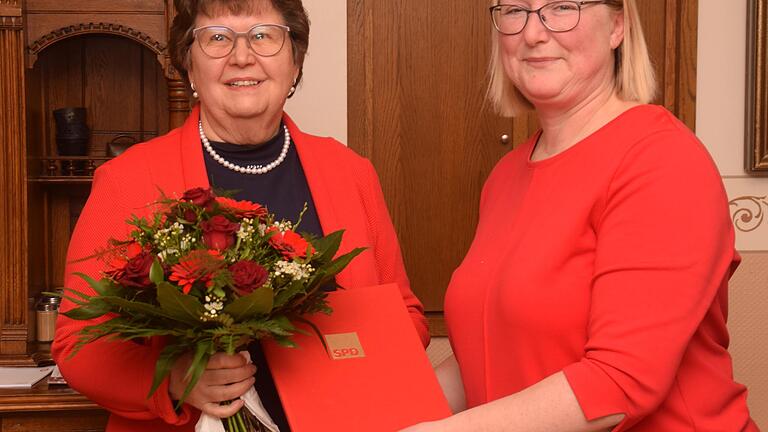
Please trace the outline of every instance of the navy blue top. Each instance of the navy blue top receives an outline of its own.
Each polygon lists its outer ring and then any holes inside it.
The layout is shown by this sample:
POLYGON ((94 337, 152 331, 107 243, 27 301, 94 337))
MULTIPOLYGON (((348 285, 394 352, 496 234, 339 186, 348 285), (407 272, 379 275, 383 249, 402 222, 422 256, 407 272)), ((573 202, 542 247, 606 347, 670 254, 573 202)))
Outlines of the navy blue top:
MULTIPOLYGON (((204 149, 204 159, 209 182, 215 190, 234 191, 233 198, 240 200, 248 200, 266 206, 269 212, 274 214, 278 220, 282 219, 289 220, 295 223, 305 204, 308 207, 297 230, 321 237, 323 233, 307 181, 293 142, 292 141, 284 162, 265 174, 243 174, 227 168, 215 161, 211 155, 204 149)), ((211 147, 224 159, 239 166, 258 165, 265 165, 277 159, 281 153, 284 142, 283 123, 278 134, 267 142, 260 145, 238 145, 214 141, 210 141, 211 147)), ((259 343, 252 343, 249 348, 252 359, 257 368, 254 386, 258 393, 265 408, 282 432, 290 431, 269 367, 259 343)))

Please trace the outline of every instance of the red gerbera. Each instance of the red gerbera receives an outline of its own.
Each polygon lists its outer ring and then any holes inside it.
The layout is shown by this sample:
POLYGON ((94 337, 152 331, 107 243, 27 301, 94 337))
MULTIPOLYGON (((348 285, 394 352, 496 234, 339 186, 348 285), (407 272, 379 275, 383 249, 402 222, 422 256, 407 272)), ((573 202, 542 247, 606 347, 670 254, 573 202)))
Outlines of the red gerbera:
POLYGON ((216 197, 216 201, 223 207, 238 216, 249 218, 257 218, 260 220, 267 215, 267 209, 259 204, 247 200, 239 201, 230 198, 222 197, 216 197))
POLYGON ((184 294, 188 294, 194 283, 199 282, 204 283, 206 287, 210 287, 212 283, 212 279, 216 272, 224 266, 223 258, 219 252, 214 250, 194 250, 181 260, 175 265, 171 267, 171 273, 169 280, 177 282, 184 294))
POLYGON ((308 248, 310 249, 310 253, 313 254, 315 250, 305 239, 295 232, 291 230, 287 230, 282 232, 276 227, 274 226, 267 229, 267 233, 273 232, 276 233, 269 238, 269 243, 287 259, 292 259, 297 257, 306 258, 308 248))

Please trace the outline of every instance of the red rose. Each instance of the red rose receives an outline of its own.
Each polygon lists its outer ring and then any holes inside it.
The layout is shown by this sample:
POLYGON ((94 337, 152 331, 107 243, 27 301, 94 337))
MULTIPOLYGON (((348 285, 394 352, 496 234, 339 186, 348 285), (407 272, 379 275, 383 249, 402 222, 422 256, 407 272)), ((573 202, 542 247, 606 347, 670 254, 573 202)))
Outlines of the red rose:
POLYGON ((123 270, 116 273, 116 281, 121 285, 125 287, 146 288, 153 284, 149 278, 150 269, 155 259, 154 255, 146 251, 143 251, 129 260, 123 270))
POLYGON ((239 295, 244 296, 251 293, 263 285, 267 281, 268 273, 265 268, 253 261, 245 260, 237 262, 229 267, 229 270, 232 275, 234 285, 234 289, 239 295))
POLYGON ((237 223, 232 222, 222 215, 215 215, 208 220, 201 223, 200 225, 203 231, 203 242, 209 249, 224 250, 235 244, 235 237, 234 233, 238 231, 241 226, 237 223))
POLYGON ((193 224, 197 222, 197 215, 195 211, 193 210, 188 208, 183 211, 182 215, 181 215, 184 220, 193 224))
POLYGON ((186 191, 182 196, 182 200, 190 202, 196 205, 201 207, 205 207, 211 203, 214 198, 213 194, 210 189, 206 189, 198 187, 186 191))
POLYGON ((314 250, 305 239, 293 231, 287 230, 284 232, 280 232, 275 226, 268 228, 267 233, 272 232, 276 233, 269 238, 270 244, 277 250, 281 252, 285 258, 290 259, 298 257, 305 258, 308 247, 311 248, 311 253, 314 253, 314 250))

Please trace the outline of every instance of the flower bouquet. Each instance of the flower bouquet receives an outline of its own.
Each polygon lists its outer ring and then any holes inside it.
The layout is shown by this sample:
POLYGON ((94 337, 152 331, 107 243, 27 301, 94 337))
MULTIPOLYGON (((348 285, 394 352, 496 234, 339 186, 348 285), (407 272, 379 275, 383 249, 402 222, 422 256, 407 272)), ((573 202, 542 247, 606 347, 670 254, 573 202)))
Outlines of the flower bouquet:
MULTIPOLYGON (((183 354, 191 350, 194 358, 187 372, 188 384, 180 401, 181 405, 205 369, 209 358, 216 352, 237 353, 254 340, 271 338, 281 345, 293 346, 290 336, 297 331, 292 322, 303 322, 318 330, 302 316, 317 312, 332 313, 326 301, 327 288, 337 287, 334 278, 363 249, 359 248, 336 258, 343 232, 338 231, 319 239, 296 233, 299 222, 278 221, 260 204, 216 196, 208 189, 189 189, 179 200, 163 196, 154 205, 150 219, 133 216, 126 222, 134 227, 128 240, 112 240, 109 245, 87 259, 99 258, 107 269, 99 280, 78 273, 94 289, 94 296, 66 288, 64 296, 77 306, 63 314, 76 320, 90 320, 104 316, 108 320, 82 328, 73 356, 86 344, 102 338, 140 341, 145 338, 163 336, 167 342, 157 361, 153 383, 148 396, 152 395, 168 375, 175 361, 183 354)), ((225 431, 232 432, 262 430, 263 426, 253 414, 247 399, 245 407, 225 421, 225 431)))

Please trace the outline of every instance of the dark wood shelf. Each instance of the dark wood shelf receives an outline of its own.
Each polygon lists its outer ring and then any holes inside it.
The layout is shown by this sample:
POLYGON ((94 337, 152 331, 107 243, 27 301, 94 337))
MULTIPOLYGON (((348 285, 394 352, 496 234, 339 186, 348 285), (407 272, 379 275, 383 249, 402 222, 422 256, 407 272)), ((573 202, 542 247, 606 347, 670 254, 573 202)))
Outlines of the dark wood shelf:
POLYGON ((94 178, 91 176, 43 176, 41 177, 30 178, 29 182, 35 183, 52 184, 60 184, 64 185, 75 184, 90 184, 94 178))
POLYGON ((86 184, 91 182, 93 174, 96 168, 103 163, 111 159, 111 157, 97 156, 52 156, 48 157, 36 157, 30 158, 30 162, 38 167, 32 171, 39 173, 28 178, 30 182, 41 183, 86 184))

